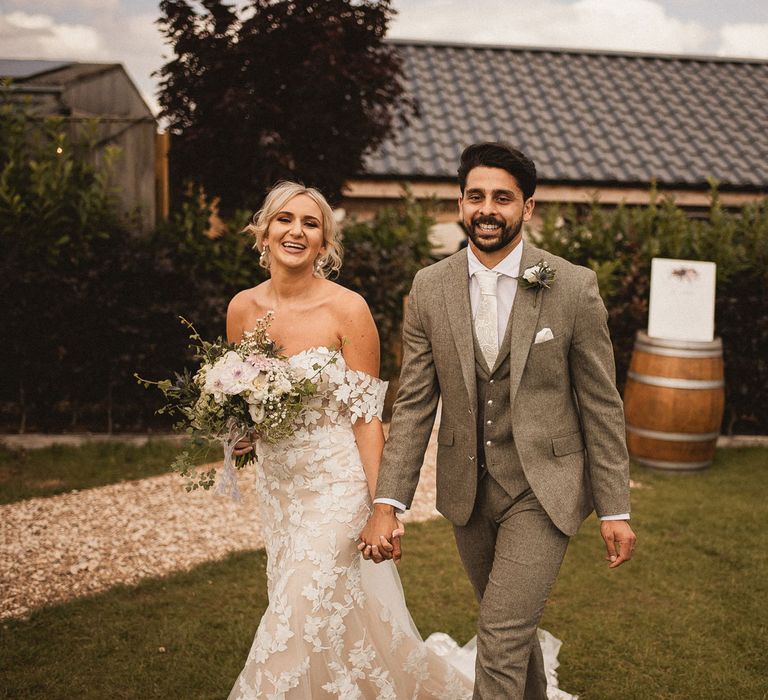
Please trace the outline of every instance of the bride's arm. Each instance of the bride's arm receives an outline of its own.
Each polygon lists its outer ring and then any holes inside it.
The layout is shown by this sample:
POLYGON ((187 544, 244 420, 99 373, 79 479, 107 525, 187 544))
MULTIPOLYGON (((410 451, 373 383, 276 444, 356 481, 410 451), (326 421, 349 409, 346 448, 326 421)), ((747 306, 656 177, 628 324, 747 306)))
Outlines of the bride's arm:
POLYGON ((353 427, 356 441, 367 480, 369 492, 372 499, 375 494, 380 462, 384 444, 384 437, 381 422, 375 418, 367 423, 359 419, 353 427))
POLYGON ((227 340, 231 343, 239 342, 242 338, 244 329, 243 319, 244 313, 244 292, 240 292, 232 298, 228 306, 226 320, 226 324, 227 340))
MULTIPOLYGON (((231 343, 239 342, 242 338, 244 329, 243 318, 244 309, 243 308, 244 293, 241 292, 232 298, 228 306, 226 320, 227 340, 231 343)), ((253 446, 251 439, 247 436, 236 443, 234 450, 234 456, 240 456, 252 452, 253 446)))
MULTIPOLYGON (((354 302, 347 311, 343 326, 345 330, 342 336, 344 340, 343 353, 347 366, 351 369, 364 372, 372 377, 379 377, 380 350, 379 337, 371 314, 363 298, 356 294, 352 296, 354 302)), ((360 417, 352 426, 365 473, 371 498, 374 498, 384 444, 384 436, 381 422, 376 416, 368 421, 360 417)), ((378 545, 367 546, 360 544, 365 558, 372 557, 376 562, 385 559, 393 559, 397 564, 400 558, 400 538, 404 533, 404 529, 399 520, 395 518, 395 528, 389 538, 381 537, 378 545)))
MULTIPOLYGON (((380 352, 379 337, 373 318, 365 301, 360 295, 347 292, 343 304, 339 305, 341 331, 340 335, 343 340, 342 352, 348 369, 361 371, 373 377, 379 377, 380 352)), ((372 499, 375 492, 376 484, 384 443, 384 437, 381 421, 375 417, 369 421, 359 418, 353 425, 353 430, 368 484, 372 499)))

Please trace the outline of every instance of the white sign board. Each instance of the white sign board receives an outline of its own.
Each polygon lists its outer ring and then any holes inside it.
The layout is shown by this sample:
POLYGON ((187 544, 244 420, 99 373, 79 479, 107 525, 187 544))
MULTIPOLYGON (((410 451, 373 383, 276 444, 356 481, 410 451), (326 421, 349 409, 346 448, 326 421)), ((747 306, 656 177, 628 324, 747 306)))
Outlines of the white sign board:
POLYGON ((649 305, 648 335, 655 338, 690 341, 711 342, 714 337, 714 318, 716 271, 716 263, 710 262, 654 258, 651 267, 651 285, 649 305))

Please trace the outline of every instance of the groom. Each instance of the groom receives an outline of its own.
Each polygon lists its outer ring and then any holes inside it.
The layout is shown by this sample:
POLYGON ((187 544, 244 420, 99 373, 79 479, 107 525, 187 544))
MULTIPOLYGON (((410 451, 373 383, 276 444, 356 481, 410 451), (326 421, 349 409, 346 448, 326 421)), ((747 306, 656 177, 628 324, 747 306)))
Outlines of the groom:
POLYGON ((398 524, 396 513, 410 506, 438 406, 442 398, 437 460, 437 508, 453 525, 458 551, 480 603, 475 699, 546 699, 546 680, 536 628, 571 537, 592 509, 597 511, 611 569, 630 559, 636 538, 629 525, 629 478, 622 403, 615 386, 614 361, 604 310, 594 273, 522 242, 521 226, 533 216, 536 175, 534 163, 522 153, 502 143, 477 143, 464 150, 459 168, 459 215, 470 241, 467 248, 415 275, 403 328, 404 356, 400 387, 379 474, 373 513, 360 538, 364 558, 399 558, 399 539, 389 542, 398 524))

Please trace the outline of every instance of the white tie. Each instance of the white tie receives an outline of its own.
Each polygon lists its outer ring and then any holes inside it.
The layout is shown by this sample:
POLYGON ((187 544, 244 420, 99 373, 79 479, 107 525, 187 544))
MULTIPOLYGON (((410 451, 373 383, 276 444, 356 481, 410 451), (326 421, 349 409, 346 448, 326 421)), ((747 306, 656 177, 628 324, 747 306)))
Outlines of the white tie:
POLYGON ((479 270, 474 273, 479 283, 481 295, 475 319, 475 328, 477 339, 489 368, 493 368, 498 352, 498 334, 497 287, 498 273, 488 270, 479 270))

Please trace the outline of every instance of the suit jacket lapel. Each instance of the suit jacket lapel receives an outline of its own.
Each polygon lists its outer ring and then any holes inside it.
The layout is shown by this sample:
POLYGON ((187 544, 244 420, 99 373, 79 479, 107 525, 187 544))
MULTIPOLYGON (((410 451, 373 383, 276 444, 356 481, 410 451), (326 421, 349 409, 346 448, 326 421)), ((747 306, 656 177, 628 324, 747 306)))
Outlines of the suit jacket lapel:
POLYGON ((443 287, 445 302, 448 313, 448 318, 461 367, 462 373, 472 407, 477 404, 477 397, 474 344, 468 280, 468 268, 466 248, 451 258, 450 266, 451 272, 443 278, 443 287))
MULTIPOLYGON (((518 282, 518 287, 513 305, 511 316, 510 369, 510 406, 514 406, 514 402, 531 345, 532 345, 539 316, 543 303, 541 298, 536 299, 537 293, 540 298, 542 293, 527 289, 518 282)), ((536 264, 542 258, 542 251, 525 242, 523 250, 520 268, 520 276, 526 268, 536 264)))

